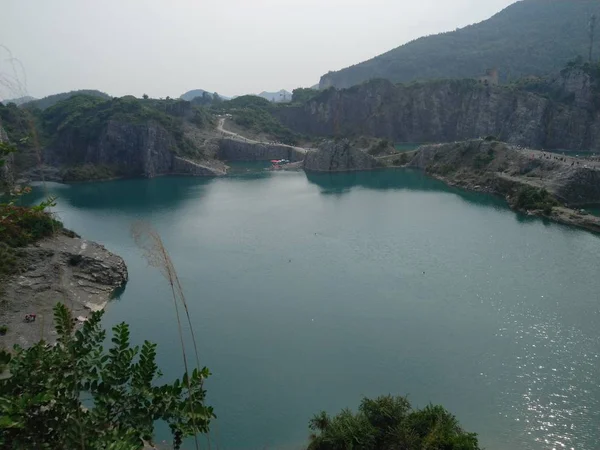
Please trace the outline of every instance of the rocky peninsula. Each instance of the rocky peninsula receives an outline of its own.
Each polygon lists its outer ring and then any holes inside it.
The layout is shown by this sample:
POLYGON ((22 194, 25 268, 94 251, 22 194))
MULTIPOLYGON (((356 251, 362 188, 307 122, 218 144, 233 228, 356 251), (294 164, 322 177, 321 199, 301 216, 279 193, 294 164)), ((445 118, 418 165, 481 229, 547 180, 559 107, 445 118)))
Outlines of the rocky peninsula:
POLYGON ((596 159, 585 159, 523 148, 497 141, 479 139, 460 142, 422 146, 413 155, 406 167, 422 170, 428 174, 460 188, 503 196, 513 209, 593 231, 600 232, 600 218, 589 214, 583 209, 587 206, 600 204, 600 162, 596 159))
POLYGON ((82 239, 73 233, 63 230, 52 237, 43 239, 37 243, 18 249, 18 272, 0 282, 0 324, 8 326, 8 330, 4 336, 0 336, 0 346, 11 349, 14 344, 28 346, 42 338, 49 342, 53 342, 55 337, 52 308, 59 302, 66 304, 81 324, 91 312, 103 309, 116 291, 124 286, 128 278, 128 273, 124 260, 97 243, 82 239), (36 322, 25 322, 26 314, 36 314, 36 322))

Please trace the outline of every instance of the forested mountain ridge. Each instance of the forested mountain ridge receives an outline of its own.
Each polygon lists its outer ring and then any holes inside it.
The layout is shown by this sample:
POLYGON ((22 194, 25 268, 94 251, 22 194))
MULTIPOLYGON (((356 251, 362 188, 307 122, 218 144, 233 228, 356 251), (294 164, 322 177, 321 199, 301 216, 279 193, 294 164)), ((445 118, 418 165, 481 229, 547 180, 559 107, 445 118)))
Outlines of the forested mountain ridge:
MULTIPOLYGON (((85 89, 83 90, 78 90, 55 94, 39 99, 33 99, 30 101, 21 103, 22 106, 29 109, 35 109, 35 108, 43 110, 50 107, 63 100, 69 99, 71 97, 77 95, 86 95, 96 97, 103 99, 110 99, 111 96, 103 92, 96 90, 85 89)), ((9 102, 3 102, 6 104, 9 102)))
MULTIPOLYGON (((331 87, 346 88, 374 78, 388 79, 394 83, 418 80, 477 77, 484 74, 487 69, 498 68, 501 81, 513 80, 525 76, 541 76, 560 70, 566 62, 579 55, 589 55, 589 21, 592 14, 600 15, 600 3, 594 0, 522 0, 506 8, 489 19, 454 31, 420 38, 369 60, 338 71, 331 72, 321 77, 320 89, 331 87)), ((596 46, 593 55, 597 59, 600 54, 600 47, 596 46)))

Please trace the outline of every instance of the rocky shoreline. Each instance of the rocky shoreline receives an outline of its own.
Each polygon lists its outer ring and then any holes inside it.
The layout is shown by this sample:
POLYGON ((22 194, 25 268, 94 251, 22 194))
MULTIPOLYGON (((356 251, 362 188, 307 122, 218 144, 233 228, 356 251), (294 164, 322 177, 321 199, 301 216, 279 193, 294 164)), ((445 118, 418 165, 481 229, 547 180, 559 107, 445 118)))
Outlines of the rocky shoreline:
POLYGON ((83 322, 91 312, 104 309, 117 290, 124 286, 128 278, 127 268, 123 259, 107 250, 104 246, 78 237, 72 233, 63 231, 55 236, 20 249, 18 273, 3 281, 0 299, 0 325, 5 325, 9 328, 5 336, 0 336, 0 347, 12 348, 15 343, 25 347, 41 339, 51 342, 55 340, 53 317, 53 308, 59 301, 68 306, 79 323, 83 322), (36 314, 36 322, 24 322, 25 314, 36 314))

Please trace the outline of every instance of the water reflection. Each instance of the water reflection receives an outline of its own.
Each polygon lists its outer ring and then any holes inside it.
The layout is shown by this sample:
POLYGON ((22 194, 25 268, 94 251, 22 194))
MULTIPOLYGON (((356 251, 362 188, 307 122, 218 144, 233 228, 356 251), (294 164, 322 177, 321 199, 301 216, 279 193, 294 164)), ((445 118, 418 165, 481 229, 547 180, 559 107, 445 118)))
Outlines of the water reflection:
POLYGON ((213 182, 215 178, 178 177, 177 182, 173 182, 173 177, 161 177, 150 179, 128 179, 105 182, 93 182, 70 185, 54 183, 39 184, 35 186, 31 194, 23 198, 23 203, 30 204, 38 202, 49 195, 53 195, 77 208, 99 210, 106 209, 130 212, 147 211, 148 209, 175 208, 191 197, 196 199, 203 196, 207 187, 213 182))
POLYGON ((482 206, 506 209, 507 205, 504 199, 485 194, 465 190, 449 186, 439 180, 430 177, 419 171, 411 169, 385 169, 372 171, 333 173, 324 173, 306 172, 306 177, 309 182, 319 187, 321 195, 339 195, 348 193, 355 188, 363 188, 375 190, 404 190, 424 192, 443 192, 452 193, 469 203, 482 206))

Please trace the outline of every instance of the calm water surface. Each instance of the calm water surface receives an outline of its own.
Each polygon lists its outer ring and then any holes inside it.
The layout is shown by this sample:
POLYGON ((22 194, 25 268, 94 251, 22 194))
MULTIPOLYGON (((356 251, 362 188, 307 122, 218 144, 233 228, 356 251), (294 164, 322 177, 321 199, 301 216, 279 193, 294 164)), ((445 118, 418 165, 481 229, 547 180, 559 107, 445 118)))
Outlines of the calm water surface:
POLYGON ((457 415, 468 430, 479 432, 482 444, 489 450, 600 449, 600 276, 600 237, 589 233, 516 215, 496 199, 452 190, 415 172, 396 171, 310 176, 300 173, 246 173, 245 168, 240 175, 221 179, 165 178, 46 187, 60 197, 57 210, 67 227, 125 257, 131 276, 123 295, 109 306, 104 322, 109 326, 124 320, 131 324, 133 341, 140 343, 145 337, 159 343, 159 361, 167 379, 181 375, 181 358, 168 286, 157 271, 147 266, 129 234, 132 221, 147 220, 160 232, 172 256, 186 292, 200 342, 202 360, 214 372, 208 383, 209 399, 219 417, 211 433, 222 449, 300 448, 308 436, 307 424, 311 415, 323 409, 332 412, 358 405, 362 395, 408 394, 413 404, 442 403, 457 415))

